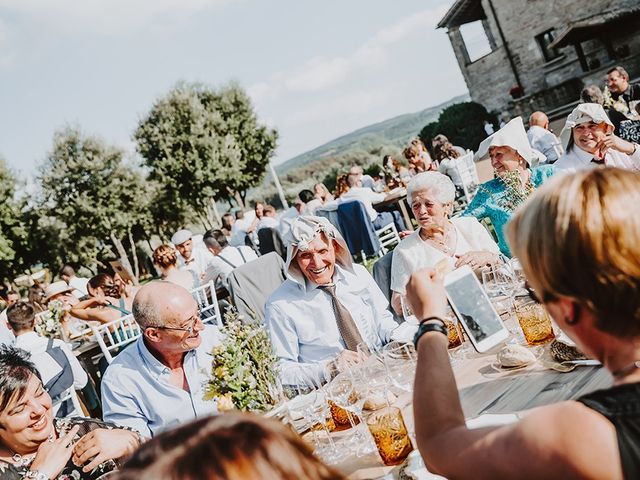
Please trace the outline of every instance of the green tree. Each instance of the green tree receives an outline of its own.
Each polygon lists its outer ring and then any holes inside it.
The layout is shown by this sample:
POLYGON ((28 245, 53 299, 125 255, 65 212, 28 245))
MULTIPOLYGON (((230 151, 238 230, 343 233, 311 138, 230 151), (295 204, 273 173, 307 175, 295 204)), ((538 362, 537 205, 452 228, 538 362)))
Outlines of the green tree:
POLYGON ((212 226, 216 220, 215 200, 233 197, 242 206, 247 188, 257 186, 264 176, 268 161, 273 155, 276 146, 277 132, 259 123, 249 98, 239 86, 232 84, 216 89, 200 84, 181 83, 154 104, 150 111, 140 122, 134 134, 138 150, 150 172, 150 178, 157 182, 159 187, 155 201, 154 218, 159 229, 167 233, 196 218, 206 227, 212 226), (159 214, 170 212, 169 216, 159 214))
POLYGON ((444 134, 454 145, 458 145, 467 149, 476 150, 481 142, 486 136, 484 129, 484 121, 487 120, 494 123, 496 119, 488 112, 484 106, 475 102, 465 102, 452 105, 443 109, 438 119, 438 133, 444 134))
POLYGON ((419 133, 418 137, 424 144, 433 156, 432 146, 431 146, 433 137, 434 138, 438 133, 442 133, 439 130, 439 123, 436 121, 428 124, 423 127, 419 133))
POLYGON ((23 267, 23 260, 21 256, 21 246, 26 242, 27 234, 22 218, 19 201, 16 200, 16 195, 17 179, 8 167, 2 157, 0 157, 0 277, 4 282, 10 281, 19 273, 23 267))
POLYGON ((35 247, 50 249, 46 253, 41 251, 50 267, 56 268, 63 262, 83 265, 94 271, 100 259, 118 256, 127 262, 128 256, 123 245, 123 240, 128 242, 136 266, 134 230, 139 232, 148 229, 150 216, 147 206, 150 200, 153 185, 146 180, 139 170, 125 163, 123 151, 105 143, 97 137, 85 135, 77 128, 67 127, 54 134, 53 149, 40 169, 38 180, 40 185, 40 194, 29 215, 31 231, 36 241, 35 247))

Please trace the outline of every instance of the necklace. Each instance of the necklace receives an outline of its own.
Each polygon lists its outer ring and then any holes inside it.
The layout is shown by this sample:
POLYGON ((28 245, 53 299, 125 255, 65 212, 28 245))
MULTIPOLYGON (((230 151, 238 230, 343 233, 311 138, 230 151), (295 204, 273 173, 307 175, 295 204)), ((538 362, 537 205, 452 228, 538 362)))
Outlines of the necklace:
POLYGON ((443 252, 448 256, 452 256, 455 251, 456 243, 456 239, 453 237, 456 233, 455 228, 453 228, 449 221, 445 226, 443 234, 442 239, 437 239, 430 237, 424 239, 437 249, 443 252))
POLYGON ((632 363, 620 369, 613 372, 612 371, 612 376, 615 378, 619 378, 636 369, 640 369, 640 360, 637 360, 632 363))
MULTIPOLYGON (((11 459, 13 463, 19 467, 27 466, 31 464, 35 458, 37 454, 37 452, 31 454, 23 455, 19 454, 9 447, 7 447, 11 453, 11 459)), ((47 442, 52 442, 56 439, 54 433, 51 433, 48 438, 47 442)))

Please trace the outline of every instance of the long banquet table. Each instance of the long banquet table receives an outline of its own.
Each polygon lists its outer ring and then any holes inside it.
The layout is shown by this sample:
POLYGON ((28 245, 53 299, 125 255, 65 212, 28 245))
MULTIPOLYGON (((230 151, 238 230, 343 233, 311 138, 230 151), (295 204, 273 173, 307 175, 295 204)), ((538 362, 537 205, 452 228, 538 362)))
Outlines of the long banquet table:
MULTIPOLYGON (((526 410, 560 401, 574 399, 589 392, 610 386, 612 381, 610 374, 603 367, 585 366, 578 366, 575 370, 565 373, 548 369, 543 362, 550 359, 547 346, 538 348, 543 349, 543 355, 535 365, 523 369, 511 371, 503 371, 495 365, 496 361, 495 351, 486 354, 468 353, 464 359, 455 360, 453 368, 466 420, 487 414, 520 414, 526 410)), ((376 452, 360 458, 351 457, 339 464, 334 466, 350 479, 398 478, 400 467, 385 467, 376 452)), ((410 394, 404 394, 397 399, 396 405, 401 408, 409 431, 413 431, 413 414, 410 394)))

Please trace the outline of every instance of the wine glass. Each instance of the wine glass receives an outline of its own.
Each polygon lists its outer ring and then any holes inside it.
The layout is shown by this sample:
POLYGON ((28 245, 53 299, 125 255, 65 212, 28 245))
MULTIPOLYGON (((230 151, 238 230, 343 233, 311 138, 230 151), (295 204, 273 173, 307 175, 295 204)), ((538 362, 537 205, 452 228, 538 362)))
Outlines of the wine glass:
POLYGON ((383 360, 388 378, 394 386, 404 392, 411 392, 413 389, 413 383, 417 359, 416 353, 413 345, 398 343, 400 342, 390 342, 383 350, 383 360))

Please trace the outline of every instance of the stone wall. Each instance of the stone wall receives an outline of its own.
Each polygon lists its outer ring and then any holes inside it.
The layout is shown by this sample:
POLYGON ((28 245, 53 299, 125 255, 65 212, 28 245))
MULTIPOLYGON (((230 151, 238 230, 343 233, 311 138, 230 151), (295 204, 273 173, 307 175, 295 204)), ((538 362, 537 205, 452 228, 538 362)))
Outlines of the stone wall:
MULTIPOLYGON (((515 112, 514 104, 508 90, 517 82, 508 61, 502 39, 497 27, 489 1, 492 2, 526 96, 533 102, 540 92, 557 87, 560 92, 541 95, 549 101, 563 101, 563 95, 574 95, 575 85, 567 86, 571 80, 576 78, 603 86, 607 69, 618 62, 626 66, 634 78, 640 73, 640 61, 636 55, 640 52, 640 35, 635 31, 628 33, 623 32, 612 40, 614 48, 624 44, 630 46, 630 56, 626 59, 612 61, 602 43, 598 41, 583 42, 583 49, 589 63, 601 65, 588 72, 583 71, 574 47, 570 46, 560 49, 561 56, 549 62, 545 60, 535 37, 552 28, 559 34, 569 22, 581 17, 599 13, 613 7, 636 7, 638 0, 592 0, 588 2, 581 0, 481 0, 487 19, 486 24, 495 42, 496 50, 470 64, 464 44, 457 28, 450 28, 449 36, 472 99, 484 105, 490 110, 515 112)), ((551 108, 548 104, 539 108, 551 108)))

